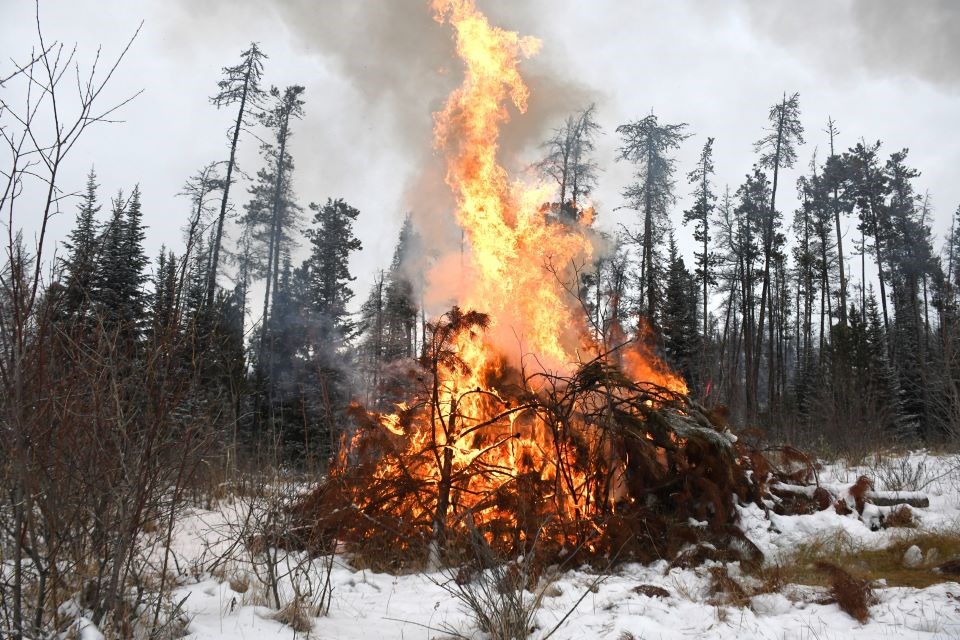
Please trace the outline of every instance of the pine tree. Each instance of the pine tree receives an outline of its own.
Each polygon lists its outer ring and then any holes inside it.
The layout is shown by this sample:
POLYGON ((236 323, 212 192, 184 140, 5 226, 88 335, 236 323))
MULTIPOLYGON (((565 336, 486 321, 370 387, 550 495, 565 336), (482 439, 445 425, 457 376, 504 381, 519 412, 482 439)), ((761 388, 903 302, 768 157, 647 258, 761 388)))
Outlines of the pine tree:
POLYGON ((238 65, 223 68, 224 78, 218 82, 219 93, 210 100, 217 108, 237 104, 237 116, 231 137, 229 158, 227 165, 215 235, 211 250, 211 262, 207 292, 207 305, 211 304, 214 298, 224 224, 229 202, 229 192, 236 163, 236 153, 240 132, 244 125, 249 125, 250 115, 259 115, 261 104, 266 94, 260 87, 263 70, 263 61, 267 56, 259 48, 258 43, 251 43, 250 47, 241 53, 241 61, 238 65))
POLYGON ((640 246, 641 260, 639 277, 641 309, 651 323, 656 324, 658 313, 658 302, 661 298, 659 287, 660 277, 663 273, 662 256, 658 253, 668 226, 668 208, 675 200, 673 175, 675 170, 676 160, 670 156, 689 135, 685 133, 686 123, 674 124, 660 124, 656 116, 652 114, 640 120, 619 126, 616 131, 622 136, 622 145, 618 151, 618 160, 625 160, 637 166, 636 181, 627 187, 623 194, 632 208, 642 212, 642 228, 634 240, 640 246))
POLYGON ((67 272, 65 302, 65 311, 71 315, 76 315, 89 306, 88 300, 94 286, 99 251, 96 217, 101 208, 97 201, 96 173, 91 169, 87 178, 86 188, 79 205, 75 226, 64 243, 67 254, 65 266, 67 272))
POLYGON ((697 365, 702 347, 701 337, 698 333, 698 290, 696 278, 686 269, 683 258, 679 255, 672 232, 669 235, 669 268, 667 272, 663 309, 662 326, 664 351, 668 362, 681 373, 692 389, 697 389, 700 385, 697 365))

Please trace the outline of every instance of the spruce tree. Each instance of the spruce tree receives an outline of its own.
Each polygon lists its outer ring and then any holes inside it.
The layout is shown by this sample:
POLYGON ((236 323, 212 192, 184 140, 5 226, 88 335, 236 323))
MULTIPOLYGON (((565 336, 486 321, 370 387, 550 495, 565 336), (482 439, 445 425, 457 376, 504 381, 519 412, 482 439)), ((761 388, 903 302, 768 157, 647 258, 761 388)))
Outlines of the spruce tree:
POLYGON ((94 286, 95 300, 99 313, 110 330, 119 330, 123 336, 132 340, 140 337, 146 318, 147 295, 145 289, 147 278, 145 271, 148 261, 144 251, 145 230, 143 226, 139 186, 136 186, 129 199, 125 200, 121 191, 112 202, 111 218, 100 237, 101 254, 94 286))
POLYGON ((211 262, 207 287, 207 305, 211 304, 214 298, 224 224, 229 202, 229 194, 236 163, 236 154, 240 132, 244 126, 250 124, 250 115, 259 115, 262 102, 266 94, 260 87, 263 70, 263 61, 267 56, 259 48, 258 43, 251 43, 250 47, 241 53, 241 62, 237 65, 223 68, 224 78, 218 82, 219 93, 211 98, 211 102, 218 108, 237 104, 237 115, 230 139, 230 150, 223 187, 220 209, 211 250, 211 262))
POLYGON ((659 309, 661 275, 664 271, 663 258, 660 250, 668 227, 669 207, 675 200, 675 182, 673 178, 676 161, 671 155, 689 135, 684 132, 688 124, 661 124, 655 115, 651 114, 642 119, 619 126, 617 130, 622 139, 622 145, 618 150, 618 160, 624 160, 636 165, 636 180, 627 187, 623 194, 630 207, 640 211, 642 216, 642 228, 633 238, 640 248, 640 309, 652 324, 656 325, 659 309))
POLYGON ((714 173, 713 152, 714 138, 708 137, 701 152, 696 168, 688 174, 688 182, 695 187, 693 191, 694 204, 692 208, 684 212, 683 223, 694 222, 694 239, 700 246, 699 252, 695 253, 696 263, 696 275, 700 283, 703 328, 701 334, 705 340, 709 333, 708 327, 709 317, 708 311, 709 287, 714 284, 713 267, 714 258, 710 251, 710 222, 715 206, 716 196, 713 192, 711 177, 714 173))
POLYGON ((95 280, 99 250, 98 243, 96 217, 101 208, 97 200, 97 190, 96 175, 92 167, 87 177, 86 187, 79 204, 75 226, 64 243, 67 254, 65 261, 66 275, 66 293, 64 301, 66 312, 73 317, 89 306, 88 302, 95 280))
POLYGON ((698 362, 702 344, 701 337, 698 333, 698 290, 696 278, 687 270, 683 258, 679 255, 672 232, 669 235, 669 267, 667 272, 663 306, 662 327, 664 351, 668 362, 682 374, 691 389, 699 388, 700 384, 698 362))

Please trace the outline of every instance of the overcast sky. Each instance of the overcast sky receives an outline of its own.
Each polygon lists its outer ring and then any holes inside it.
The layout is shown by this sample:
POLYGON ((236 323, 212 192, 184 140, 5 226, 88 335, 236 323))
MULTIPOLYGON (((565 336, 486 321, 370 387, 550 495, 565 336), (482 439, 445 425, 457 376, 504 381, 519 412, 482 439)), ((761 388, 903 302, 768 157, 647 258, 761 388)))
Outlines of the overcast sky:
MULTIPOLYGON (((769 107, 786 92, 798 91, 807 140, 796 169, 782 176, 779 202, 789 221, 795 204, 794 183, 817 146, 824 157, 828 142, 823 130, 829 115, 839 124, 841 149, 864 139, 883 141, 885 154, 909 146, 911 164, 922 171, 917 190, 931 192, 938 240, 948 230, 951 214, 960 203, 960 1, 942 0, 737 1, 669 1, 477 0, 496 24, 543 39, 543 51, 525 66, 532 91, 529 114, 515 117, 504 134, 504 162, 517 171, 535 157, 537 144, 571 111, 595 101, 603 133, 596 156, 603 169, 595 199, 602 227, 634 220, 619 194, 630 180, 630 167, 614 161, 618 144, 615 126, 653 112, 665 123, 687 122, 693 134, 679 154, 681 175, 690 170, 707 135, 714 137, 717 180, 734 190, 755 161, 752 143, 761 136, 769 107)), ((122 111, 123 123, 92 129, 69 161, 61 186, 79 189, 90 166, 96 166, 103 196, 141 184, 150 255, 156 255, 162 243, 179 250, 189 203, 177 195, 185 179, 205 163, 226 158, 226 131, 234 114, 209 105, 223 65, 234 64, 249 41, 258 41, 267 53, 265 84, 305 84, 305 118, 294 127, 295 188, 302 204, 340 196, 362 211, 357 230, 365 249, 354 261, 358 298, 363 299, 374 271, 388 264, 404 211, 443 212, 449 201, 430 147, 431 115, 461 78, 448 26, 433 22, 427 0, 41 0, 40 15, 46 37, 78 44, 81 65, 89 65, 100 43, 107 58, 117 54, 142 20, 143 29, 113 81, 105 103, 144 89, 144 93, 122 111)), ((32 0, 0 0, 1 78, 11 66, 10 56, 22 61, 35 41, 32 0)), ((241 167, 252 174, 260 167, 256 140, 248 135, 241 143, 241 167)), ((74 221, 72 204, 56 222, 53 234, 61 239, 74 221)), ((689 190, 681 176, 674 220, 677 225, 689 190)), ((238 209, 246 199, 245 183, 231 193, 238 209)), ((690 230, 680 229, 679 235, 688 247, 690 230)))

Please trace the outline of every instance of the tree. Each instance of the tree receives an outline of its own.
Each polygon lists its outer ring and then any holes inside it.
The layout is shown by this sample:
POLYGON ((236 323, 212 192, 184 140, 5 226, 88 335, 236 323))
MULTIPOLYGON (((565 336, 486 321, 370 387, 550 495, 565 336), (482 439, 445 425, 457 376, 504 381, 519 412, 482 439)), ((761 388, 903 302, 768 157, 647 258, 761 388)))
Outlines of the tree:
POLYGON ((884 330, 889 333, 890 324, 887 306, 885 244, 889 227, 888 214, 884 201, 890 192, 888 180, 879 163, 878 153, 881 145, 879 141, 872 145, 868 145, 862 141, 842 156, 850 178, 846 182, 846 197, 853 201, 859 213, 860 221, 858 227, 864 239, 864 245, 861 250, 861 287, 866 280, 865 255, 868 249, 865 243, 866 236, 872 237, 874 242, 872 249, 877 265, 884 330))
POLYGON ((324 206, 310 202, 309 209, 314 212, 313 223, 315 227, 306 231, 311 245, 311 254, 308 259, 310 300, 316 311, 327 318, 334 329, 346 336, 351 328, 347 320, 347 306, 355 294, 349 286, 355 278, 349 272, 349 258, 351 253, 362 248, 360 240, 354 236, 353 226, 359 215, 359 211, 340 199, 334 200, 329 198, 324 206))
POLYGON ((259 238, 267 245, 267 259, 264 271, 266 280, 258 361, 262 360, 272 290, 276 290, 281 256, 285 252, 288 228, 297 214, 292 192, 290 175, 293 169, 293 162, 287 147, 292 134, 290 127, 291 121, 303 116, 302 86, 294 85, 286 88, 282 93, 275 86, 269 91, 274 105, 263 115, 262 122, 274 132, 274 144, 263 143, 262 152, 269 165, 257 173, 258 180, 251 188, 252 199, 247 206, 246 222, 260 228, 259 238))
POLYGON ((697 280, 686 268, 683 258, 679 255, 672 232, 669 237, 669 268, 667 273, 664 299, 662 324, 664 350, 668 362, 678 369, 692 389, 699 387, 700 382, 697 364, 702 348, 702 339, 698 332, 698 322, 697 313, 698 301, 697 280))
POLYGON ((226 169, 226 175, 223 185, 221 202, 214 240, 211 249, 211 261, 206 301, 208 305, 213 303, 223 232, 223 228, 229 204, 229 193, 236 162, 236 152, 241 129, 248 124, 249 115, 258 114, 263 100, 266 94, 259 86, 263 71, 263 60, 267 57, 259 48, 257 43, 251 43, 250 47, 241 53, 241 62, 237 65, 223 68, 223 78, 218 83, 219 92, 210 101, 218 108, 238 104, 237 115, 230 139, 230 151, 226 169))
POLYGON ((899 374, 905 413, 917 417, 920 428, 930 436, 931 417, 929 393, 930 383, 928 342, 926 331, 925 312, 921 310, 921 287, 927 276, 935 271, 929 229, 921 218, 921 211, 918 207, 920 196, 915 193, 912 182, 920 173, 906 164, 907 149, 892 153, 884 168, 890 191, 887 215, 890 226, 887 245, 896 321, 892 337, 893 362, 899 374))
POLYGON ((660 258, 655 255, 665 233, 668 220, 668 207, 675 201, 673 176, 676 160, 668 155, 679 148, 681 142, 689 136, 684 132, 688 124, 660 124, 656 116, 652 114, 640 120, 619 126, 616 131, 622 136, 622 142, 617 159, 629 161, 636 166, 636 181, 629 185, 623 193, 631 208, 641 211, 643 216, 643 227, 635 241, 641 248, 640 296, 642 309, 652 323, 656 322, 658 306, 658 278, 662 271, 660 258))
POLYGON ((407 272, 407 264, 420 253, 420 239, 408 214, 402 226, 389 270, 377 272, 368 297, 361 307, 359 324, 357 330, 361 337, 358 349, 363 365, 366 387, 375 406, 398 402, 409 393, 405 368, 391 366, 394 362, 413 359, 416 354, 418 305, 415 288, 407 272))
MULTIPOLYGON (((760 154, 759 167, 772 170, 772 186, 770 192, 770 202, 763 233, 764 265, 756 343, 758 347, 753 361, 753 378, 758 379, 765 318, 769 295, 771 266, 776 258, 774 254, 775 234, 775 226, 779 218, 776 208, 776 201, 779 173, 780 168, 793 168, 797 157, 796 146, 803 143, 803 128, 799 119, 799 93, 794 93, 789 98, 784 94, 782 101, 772 106, 768 114, 769 125, 766 130, 766 134, 755 143, 755 151, 760 154)), ((768 331, 768 365, 771 372, 774 368, 773 324, 771 321, 768 331)), ((770 390, 773 386, 771 377, 770 390)))
POLYGON ((847 323, 847 287, 841 227, 841 214, 848 215, 853 205, 849 200, 841 198, 841 188, 846 178, 846 168, 841 156, 835 152, 835 138, 839 133, 832 118, 828 118, 827 132, 829 136, 830 153, 823 170, 823 178, 826 190, 831 194, 831 206, 834 216, 840 283, 838 308, 841 323, 847 323))
POLYGON ((169 333, 177 324, 178 272, 178 261, 173 252, 167 252, 166 248, 162 247, 157 261, 157 265, 153 280, 153 290, 151 316, 151 334, 156 345, 169 338, 169 333))
POLYGON ((88 307, 89 299, 95 278, 99 250, 96 217, 101 208, 97 201, 97 190, 96 175, 92 167, 87 178, 86 188, 79 204, 75 226, 64 243, 68 255, 65 260, 67 275, 65 303, 65 311, 71 315, 76 315, 88 307))
POLYGON ((416 325, 419 308, 415 288, 406 268, 409 261, 421 251, 421 238, 413 226, 411 216, 407 215, 401 229, 386 282, 386 290, 383 329, 384 361, 389 362, 403 358, 413 358, 416 353, 416 325))
MULTIPOLYGON (((216 167, 217 163, 208 163, 187 180, 180 194, 189 198, 191 205, 191 214, 185 230, 185 249, 178 279, 178 290, 183 290, 188 264, 193 255, 195 246, 202 240, 201 234, 206 226, 207 219, 210 214, 210 196, 217 190, 225 190, 226 184, 219 174, 216 167)), ((204 268, 201 274, 203 281, 202 301, 206 304, 210 304, 209 294, 210 269, 215 269, 213 253, 218 242, 217 235, 221 230, 218 225, 211 234, 209 269, 204 268)))
POLYGON ((137 185, 127 201, 120 192, 113 201, 111 218, 103 232, 100 242, 102 249, 94 291, 98 310, 109 328, 120 331, 121 335, 130 340, 139 338, 145 316, 147 298, 144 288, 147 278, 144 272, 148 261, 143 248, 145 233, 143 226, 139 187, 137 185))
MULTIPOLYGON (((758 377, 759 369, 753 365, 759 361, 762 333, 758 329, 755 291, 757 271, 760 267, 761 245, 767 235, 770 192, 770 184, 766 175, 759 167, 755 167, 753 173, 746 176, 746 181, 737 189, 736 196, 739 202, 734 211, 736 226, 731 238, 733 256, 738 264, 736 271, 739 276, 739 296, 742 322, 745 377, 745 408, 749 418, 755 417, 757 406, 758 377)), ((770 229, 769 233, 774 233, 776 229, 770 229)))
POLYGON ((573 218, 579 217, 581 199, 588 196, 596 185, 598 167, 591 155, 595 149, 594 139, 601 128, 595 119, 595 103, 568 117, 562 126, 554 129, 552 136, 543 145, 547 154, 536 166, 541 174, 556 181, 559 189, 559 211, 573 218))
POLYGON ((696 260, 696 269, 695 274, 701 285, 702 320, 703 326, 702 335, 705 341, 709 333, 708 326, 708 287, 715 283, 712 270, 713 257, 709 249, 710 237, 710 221, 715 205, 716 196, 713 192, 710 177, 715 171, 712 157, 714 138, 708 137, 701 152, 696 168, 688 174, 688 182, 694 186, 694 204, 692 208, 684 212, 683 223, 695 222, 694 240, 702 245, 700 252, 695 254, 696 260))
POLYGON ((332 454, 345 423, 345 411, 350 398, 349 379, 349 354, 346 346, 352 332, 347 306, 354 295, 349 285, 354 279, 349 270, 349 255, 362 247, 353 234, 353 224, 360 213, 341 199, 329 199, 323 207, 311 202, 310 209, 314 211, 314 227, 306 232, 311 242, 311 253, 298 269, 292 268, 289 256, 285 256, 279 274, 261 348, 264 355, 257 364, 262 384, 266 384, 266 408, 270 424, 284 441, 295 446, 291 451, 301 451, 308 461, 316 461, 318 455, 332 454))

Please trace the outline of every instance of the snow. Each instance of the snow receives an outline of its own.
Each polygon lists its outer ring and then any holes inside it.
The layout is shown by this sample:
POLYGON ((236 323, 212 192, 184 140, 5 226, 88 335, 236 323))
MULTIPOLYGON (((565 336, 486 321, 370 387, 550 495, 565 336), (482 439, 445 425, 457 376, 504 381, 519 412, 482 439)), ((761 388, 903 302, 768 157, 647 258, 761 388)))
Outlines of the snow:
MULTIPOLYGON (((807 640, 960 637, 960 584, 949 582, 923 589, 876 587, 878 602, 870 607, 870 620, 862 625, 833 604, 823 604, 825 590, 789 584, 782 592, 756 595, 743 606, 720 604, 710 595, 710 563, 695 569, 668 568, 667 561, 647 565, 627 564, 602 577, 582 567, 561 573, 545 590, 532 639, 541 638, 561 622, 553 638, 560 640, 589 638, 663 640, 689 638, 807 640), (648 596, 634 590, 639 584, 665 588, 669 597, 648 596)), ((488 636, 471 626, 470 617, 441 585, 450 578, 442 573, 394 575, 353 568, 344 556, 335 556, 329 577, 333 589, 328 616, 314 617, 309 637, 351 640, 431 639, 459 635, 480 640, 488 636)), ((286 639, 306 637, 274 619, 275 612, 256 596, 257 586, 235 579, 250 569, 238 561, 228 566, 213 560, 229 546, 230 522, 242 510, 228 501, 216 511, 195 510, 179 523, 176 540, 177 565, 185 575, 173 596, 176 602, 183 598, 189 639, 218 640, 231 638, 286 639)), ((840 516, 831 509, 809 515, 782 517, 750 505, 740 509, 740 525, 772 563, 802 542, 842 532, 852 542, 876 549, 892 542, 893 530, 871 530, 871 517, 840 516)), ((955 527, 960 520, 960 469, 957 457, 909 453, 927 467, 923 487, 886 487, 876 469, 830 464, 820 471, 821 480, 839 488, 849 486, 861 473, 876 478, 876 491, 918 491, 930 498, 931 507, 912 511, 925 529, 955 527)), ((306 567, 318 584, 329 559, 289 555, 284 566, 306 567)), ((102 636, 86 622, 80 637, 94 639, 102 636)), ((921 549, 909 550, 911 561, 922 561, 921 549)), ((726 568, 731 576, 742 576, 735 562, 726 568)), ((285 585, 285 598, 291 597, 290 585, 285 585)))

